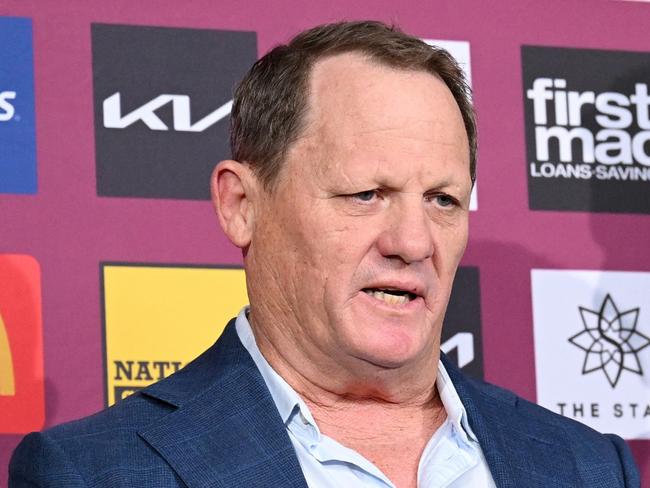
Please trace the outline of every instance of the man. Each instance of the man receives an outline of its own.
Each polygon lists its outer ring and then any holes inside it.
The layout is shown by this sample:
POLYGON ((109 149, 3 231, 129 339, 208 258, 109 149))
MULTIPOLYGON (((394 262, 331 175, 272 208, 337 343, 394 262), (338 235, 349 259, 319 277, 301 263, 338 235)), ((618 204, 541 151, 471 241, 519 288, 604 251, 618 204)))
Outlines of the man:
POLYGON ((26 437, 13 456, 10 486, 189 486, 396 487, 525 486, 604 487, 639 486, 639 477, 625 443, 619 437, 602 435, 497 388, 467 379, 440 354, 441 329, 454 275, 467 242, 469 201, 475 173, 476 124, 461 71, 449 55, 375 21, 324 25, 304 33, 259 60, 237 90, 232 113, 232 161, 222 161, 213 172, 212 191, 223 232, 243 251, 250 303, 211 349, 182 371, 92 417, 26 437))

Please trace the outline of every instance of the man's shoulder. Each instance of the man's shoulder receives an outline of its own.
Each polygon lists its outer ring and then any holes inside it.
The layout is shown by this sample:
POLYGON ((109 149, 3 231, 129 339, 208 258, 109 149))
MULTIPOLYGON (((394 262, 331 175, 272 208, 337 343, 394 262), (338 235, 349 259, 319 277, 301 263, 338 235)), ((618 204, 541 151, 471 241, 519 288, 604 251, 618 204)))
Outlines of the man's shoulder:
POLYGON ((517 425, 521 424, 528 426, 528 433, 544 431, 555 433, 561 432, 570 437, 566 440, 571 441, 576 438, 586 441, 598 442, 602 441, 609 442, 607 435, 603 434, 584 424, 575 420, 561 415, 535 403, 507 389, 485 381, 472 378, 465 378, 480 395, 480 402, 486 402, 495 407, 493 411, 501 412, 504 421, 517 425))
POLYGON ((97 435, 109 435, 112 431, 135 432, 153 423, 159 418, 171 412, 181 405, 189 403, 206 390, 215 386, 231 375, 246 370, 245 350, 238 340, 232 320, 226 327, 218 341, 179 371, 134 393, 110 407, 84 418, 59 425, 44 431, 50 437, 62 440, 78 437, 88 438, 97 435))
POLYGON ((48 436, 63 442, 77 438, 82 438, 87 442, 96 437, 100 439, 105 436, 112 437, 118 432, 124 434, 128 432, 134 433, 155 422, 160 418, 173 411, 173 407, 165 402, 158 401, 147 394, 149 389, 145 388, 109 407, 82 418, 57 425, 42 432, 48 436))
POLYGON ((534 469, 541 480, 538 484, 559 483, 559 473, 566 469, 569 476, 576 476, 587 486, 639 486, 639 475, 628 446, 622 438, 612 434, 603 434, 577 421, 551 411, 499 386, 468 377, 457 370, 453 373, 455 385, 467 410, 470 425, 478 437, 482 448, 489 459, 496 450, 508 470, 522 472, 534 469))
POLYGON ((23 439, 15 451, 10 466, 10 486, 40 486, 49 482, 52 475, 65 486, 94 486, 97 478, 106 477, 106 486, 120 486, 116 479, 130 472, 144 474, 158 462, 156 458, 149 455, 150 449, 139 436, 138 432, 170 413, 170 406, 138 392, 111 407, 84 418, 59 425, 40 432, 31 433, 23 439), (117 477, 113 484, 112 477, 117 477))
POLYGON ((503 387, 481 380, 462 375, 469 386, 465 388, 465 392, 471 392, 475 408, 481 410, 482 414, 490 413, 499 415, 503 421, 512 426, 527 426, 527 432, 533 434, 547 431, 551 433, 563 432, 572 438, 576 437, 595 442, 607 439, 605 435, 580 422, 561 415, 531 401, 503 387))
POLYGON ((99 439, 106 436, 114 436, 118 431, 122 437, 128 433, 132 434, 153 424, 182 405, 190 403, 207 389, 214 387, 237 369, 229 366, 243 362, 240 358, 232 358, 234 352, 240 352, 244 349, 235 342, 234 327, 226 327, 222 337, 213 345, 179 371, 134 393, 113 405, 92 415, 47 429, 43 434, 62 442, 80 438, 84 440, 85 445, 95 437, 99 439))

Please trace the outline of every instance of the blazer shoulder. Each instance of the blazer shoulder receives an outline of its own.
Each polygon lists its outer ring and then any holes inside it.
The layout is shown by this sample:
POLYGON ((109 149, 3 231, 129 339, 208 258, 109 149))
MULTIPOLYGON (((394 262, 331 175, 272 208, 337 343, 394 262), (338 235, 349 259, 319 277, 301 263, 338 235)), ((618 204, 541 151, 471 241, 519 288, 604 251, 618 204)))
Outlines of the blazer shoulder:
POLYGON ((87 486, 85 482, 64 451, 57 442, 50 438, 45 433, 33 432, 25 437, 20 443, 14 452, 9 465, 9 488, 30 488, 40 486, 49 486, 54 483, 71 488, 81 488, 87 486))
POLYGON ((522 397, 507 389, 481 380, 469 379, 482 397, 482 402, 490 402, 499 406, 504 419, 516 420, 528 426, 532 435, 536 434, 543 438, 544 434, 554 436, 563 433, 562 438, 552 439, 557 442, 565 441, 572 444, 593 443, 606 446, 607 451, 611 450, 611 438, 578 421, 559 414, 522 397))
POLYGON ((612 467, 619 473, 620 486, 635 488, 640 487, 640 479, 639 472, 627 443, 621 437, 611 434, 603 434, 584 424, 551 411, 504 388, 479 380, 463 377, 469 383, 462 388, 475 392, 477 408, 491 412, 492 418, 485 418, 485 421, 495 421, 503 426, 502 433, 512 432, 525 433, 525 437, 540 443, 571 454, 575 460, 576 468, 581 474, 582 479, 603 480, 612 475, 612 467))
POLYGON ((109 408, 88 417, 59 425, 41 432, 34 432, 28 435, 19 443, 12 456, 9 472, 10 488, 41 486, 49 486, 50 482, 56 482, 56 486, 76 487, 95 486, 113 486, 97 484, 93 481, 122 469, 141 469, 154 459, 150 454, 150 448, 139 438, 138 431, 163 416, 170 411, 169 406, 140 394, 136 393, 130 397, 109 408))
POLYGON ((67 443, 81 437, 86 443, 95 438, 99 439, 112 436, 119 432, 122 437, 128 432, 134 433, 174 410, 174 407, 147 395, 144 389, 103 410, 83 418, 58 425, 45 430, 45 434, 61 443, 67 443))
POLYGON ((231 320, 222 335, 221 339, 179 371, 134 393, 128 397, 105 409, 84 418, 52 427, 43 433, 64 445, 74 444, 75 439, 83 439, 84 449, 94 440, 102 443, 104 438, 110 438, 119 433, 120 442, 157 421, 210 388, 217 386, 233 371, 240 371, 239 363, 243 362, 237 353, 244 347, 237 347, 239 343, 231 320))

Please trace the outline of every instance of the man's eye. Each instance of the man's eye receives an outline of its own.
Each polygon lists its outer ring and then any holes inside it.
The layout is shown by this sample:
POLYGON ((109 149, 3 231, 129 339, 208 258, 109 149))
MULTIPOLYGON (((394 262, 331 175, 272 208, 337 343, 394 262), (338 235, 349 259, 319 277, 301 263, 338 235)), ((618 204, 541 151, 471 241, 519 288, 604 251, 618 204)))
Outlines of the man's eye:
POLYGON ((356 193, 350 196, 353 198, 364 202, 369 202, 373 200, 376 196, 378 191, 374 190, 368 190, 362 192, 356 193))
POLYGON ((438 194, 433 197, 432 200, 435 200, 437 204, 441 206, 442 207, 452 207, 457 205, 457 203, 456 199, 448 195, 444 194, 438 194))

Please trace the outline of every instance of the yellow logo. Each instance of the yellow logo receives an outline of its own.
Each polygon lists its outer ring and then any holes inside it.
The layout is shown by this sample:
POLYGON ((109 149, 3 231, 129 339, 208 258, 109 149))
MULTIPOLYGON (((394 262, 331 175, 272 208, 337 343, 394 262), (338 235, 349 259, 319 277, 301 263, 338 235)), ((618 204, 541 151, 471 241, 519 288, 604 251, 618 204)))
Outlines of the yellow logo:
POLYGON ((15 382, 12 356, 7 334, 2 316, 0 313, 0 396, 15 396, 15 382))
POLYGON ((103 264, 105 363, 107 391, 107 404, 111 405, 138 390, 177 371, 213 344, 229 320, 237 315, 241 308, 248 302, 243 269, 143 265, 103 264))

